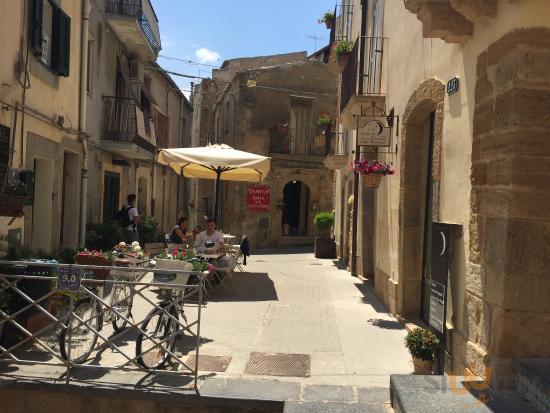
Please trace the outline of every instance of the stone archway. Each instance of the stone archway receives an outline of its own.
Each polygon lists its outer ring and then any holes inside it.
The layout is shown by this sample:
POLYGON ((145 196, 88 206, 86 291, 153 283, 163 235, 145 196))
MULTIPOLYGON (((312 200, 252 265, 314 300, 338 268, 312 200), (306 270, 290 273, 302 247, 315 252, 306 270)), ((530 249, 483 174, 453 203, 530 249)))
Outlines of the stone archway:
POLYGON ((432 216, 434 221, 438 219, 439 215, 440 152, 441 146, 445 84, 436 78, 431 78, 424 81, 410 97, 403 116, 403 126, 401 138, 399 226, 399 280, 400 290, 398 295, 396 312, 405 317, 419 317, 421 310, 422 274, 425 204, 426 183, 429 147, 429 134, 433 132, 432 172, 432 216), (430 121, 432 132, 426 133, 427 121, 430 121))

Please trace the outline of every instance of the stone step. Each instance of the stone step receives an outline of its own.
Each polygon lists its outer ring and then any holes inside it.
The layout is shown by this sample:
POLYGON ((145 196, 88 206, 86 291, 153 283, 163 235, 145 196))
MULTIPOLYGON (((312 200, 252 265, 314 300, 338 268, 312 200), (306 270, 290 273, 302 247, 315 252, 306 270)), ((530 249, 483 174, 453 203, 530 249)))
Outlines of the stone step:
POLYGON ((488 384, 479 379, 469 377, 445 376, 397 375, 391 375, 390 382, 391 403, 396 413, 438 413, 444 411, 448 413, 538 413, 532 404, 527 402, 516 392, 497 390, 491 389, 488 384))
POLYGON ((286 402, 285 404, 284 413, 388 413, 389 405, 378 404, 358 403, 326 402, 286 402))
POLYGON ((531 358, 527 359, 517 359, 515 365, 515 382, 518 392, 536 408, 539 412, 544 413, 550 412, 550 358, 531 358))

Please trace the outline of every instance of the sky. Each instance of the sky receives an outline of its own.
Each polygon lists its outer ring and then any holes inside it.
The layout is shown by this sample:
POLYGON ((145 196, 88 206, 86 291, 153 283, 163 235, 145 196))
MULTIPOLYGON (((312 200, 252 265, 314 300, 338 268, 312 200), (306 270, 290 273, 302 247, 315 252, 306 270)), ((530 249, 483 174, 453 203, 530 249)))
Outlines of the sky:
MULTIPOLYGON (((334 10, 336 0, 155 0, 151 0, 159 21, 162 44, 161 56, 183 59, 215 66, 219 66, 225 60, 234 58, 275 54, 298 51, 307 51, 310 55, 315 49, 315 41, 307 36, 314 36, 322 39, 317 41, 317 50, 328 43, 330 35, 324 24, 320 24, 316 21, 328 10, 334 10)), ((157 62, 166 70, 203 77, 211 77, 211 67, 181 62, 160 56, 157 62)), ((188 79, 172 76, 187 96, 191 81, 200 82, 200 79, 188 79)))

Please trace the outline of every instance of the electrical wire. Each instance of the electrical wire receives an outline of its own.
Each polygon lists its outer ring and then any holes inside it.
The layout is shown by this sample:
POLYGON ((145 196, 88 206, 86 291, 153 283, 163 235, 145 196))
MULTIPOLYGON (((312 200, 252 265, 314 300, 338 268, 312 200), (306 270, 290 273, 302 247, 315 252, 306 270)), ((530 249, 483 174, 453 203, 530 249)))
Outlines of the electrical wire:
POLYGON ((193 65, 198 65, 219 69, 219 66, 194 61, 190 60, 173 57, 164 55, 160 55, 157 57, 163 58, 169 60, 178 61, 193 65))

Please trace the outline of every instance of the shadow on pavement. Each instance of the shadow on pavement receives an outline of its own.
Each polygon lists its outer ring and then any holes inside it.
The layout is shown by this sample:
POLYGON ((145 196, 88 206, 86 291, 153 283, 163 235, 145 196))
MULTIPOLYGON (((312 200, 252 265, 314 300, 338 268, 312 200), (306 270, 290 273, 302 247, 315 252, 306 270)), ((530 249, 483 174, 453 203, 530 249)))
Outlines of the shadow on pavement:
POLYGON ((264 255, 283 255, 302 254, 306 254, 308 253, 313 254, 313 244, 308 246, 284 247, 276 249, 255 250, 251 252, 251 257, 246 259, 253 260, 255 256, 264 255))
POLYGON ((371 286, 363 283, 354 283, 355 287, 364 295, 361 298, 361 300, 364 304, 368 304, 372 306, 376 312, 381 313, 388 314, 389 312, 382 302, 376 297, 373 291, 371 286))
POLYGON ((385 329, 396 330, 400 330, 405 328, 396 320, 374 319, 370 319, 366 321, 370 323, 374 326, 379 327, 385 329))
POLYGON ((229 292, 223 289, 219 289, 216 294, 209 297, 208 301, 213 302, 242 302, 265 301, 278 301, 278 298, 274 283, 269 277, 267 273, 261 273, 235 272, 230 282, 230 286, 233 291, 229 292))

